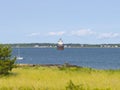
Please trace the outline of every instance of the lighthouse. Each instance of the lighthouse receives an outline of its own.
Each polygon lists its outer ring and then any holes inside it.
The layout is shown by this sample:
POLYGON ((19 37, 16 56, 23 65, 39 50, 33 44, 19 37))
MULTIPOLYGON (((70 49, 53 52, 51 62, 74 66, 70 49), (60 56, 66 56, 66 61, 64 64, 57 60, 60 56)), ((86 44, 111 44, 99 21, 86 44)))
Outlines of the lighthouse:
POLYGON ((57 46, 57 50, 64 50, 64 45, 62 39, 59 39, 57 46))

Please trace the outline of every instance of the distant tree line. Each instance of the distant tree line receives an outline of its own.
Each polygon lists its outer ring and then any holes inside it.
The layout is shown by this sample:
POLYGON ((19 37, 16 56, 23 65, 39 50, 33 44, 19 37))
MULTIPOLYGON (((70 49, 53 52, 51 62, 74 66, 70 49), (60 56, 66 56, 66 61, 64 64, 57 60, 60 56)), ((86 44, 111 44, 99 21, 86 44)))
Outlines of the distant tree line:
MULTIPOLYGON (((112 48, 116 47, 114 48, 120 47, 120 44, 81 44, 67 43, 69 44, 64 44, 65 47, 68 48, 66 47, 71 48, 79 48, 90 47, 93 48, 91 47, 95 48, 93 47, 97 48, 95 47, 100 48, 112 48)), ((40 47, 44 47, 53 48, 57 46, 57 43, 19 43, 15 44, 7 44, 5 45, 9 45, 14 48, 21 47, 25 48, 23 47, 30 48, 28 47, 32 48, 30 47, 35 47, 36 45, 40 47)))

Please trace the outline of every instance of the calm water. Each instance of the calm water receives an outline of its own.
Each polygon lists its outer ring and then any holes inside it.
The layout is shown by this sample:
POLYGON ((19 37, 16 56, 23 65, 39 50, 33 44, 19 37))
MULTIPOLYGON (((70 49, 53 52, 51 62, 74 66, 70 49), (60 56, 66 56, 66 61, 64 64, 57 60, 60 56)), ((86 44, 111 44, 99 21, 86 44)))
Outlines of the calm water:
MULTIPOLYGON (((120 69, 120 48, 66 48, 65 50, 61 51, 57 50, 54 48, 21 48, 20 51, 20 55, 25 58, 22 60, 17 60, 16 64, 17 63, 34 64, 61 64, 68 63, 80 66, 91 67, 91 68, 104 69, 120 69)), ((13 55, 16 56, 17 56, 17 51, 18 49, 16 48, 14 49, 13 50, 13 55)))

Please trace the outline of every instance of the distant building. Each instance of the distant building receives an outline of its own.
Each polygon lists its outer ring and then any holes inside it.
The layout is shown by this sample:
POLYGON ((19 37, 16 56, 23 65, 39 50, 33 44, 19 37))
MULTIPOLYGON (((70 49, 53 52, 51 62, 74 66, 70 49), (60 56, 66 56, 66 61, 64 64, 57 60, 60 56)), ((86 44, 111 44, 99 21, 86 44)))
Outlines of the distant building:
POLYGON ((62 39, 59 39, 57 46, 57 49, 60 50, 64 50, 64 45, 62 39))
POLYGON ((37 48, 40 46, 38 45, 33 46, 36 48, 37 48))

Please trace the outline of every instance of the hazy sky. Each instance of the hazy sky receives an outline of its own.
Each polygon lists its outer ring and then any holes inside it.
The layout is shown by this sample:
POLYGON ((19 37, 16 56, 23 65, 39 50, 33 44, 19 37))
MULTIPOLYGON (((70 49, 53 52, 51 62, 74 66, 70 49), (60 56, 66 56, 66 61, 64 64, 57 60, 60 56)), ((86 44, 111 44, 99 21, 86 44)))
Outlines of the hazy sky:
POLYGON ((82 43, 93 44, 98 43, 96 44, 103 43, 120 43, 120 0, 0 0, 0 43, 35 43, 33 42, 42 43, 57 43, 58 39, 61 38, 63 39, 64 43, 82 43))

